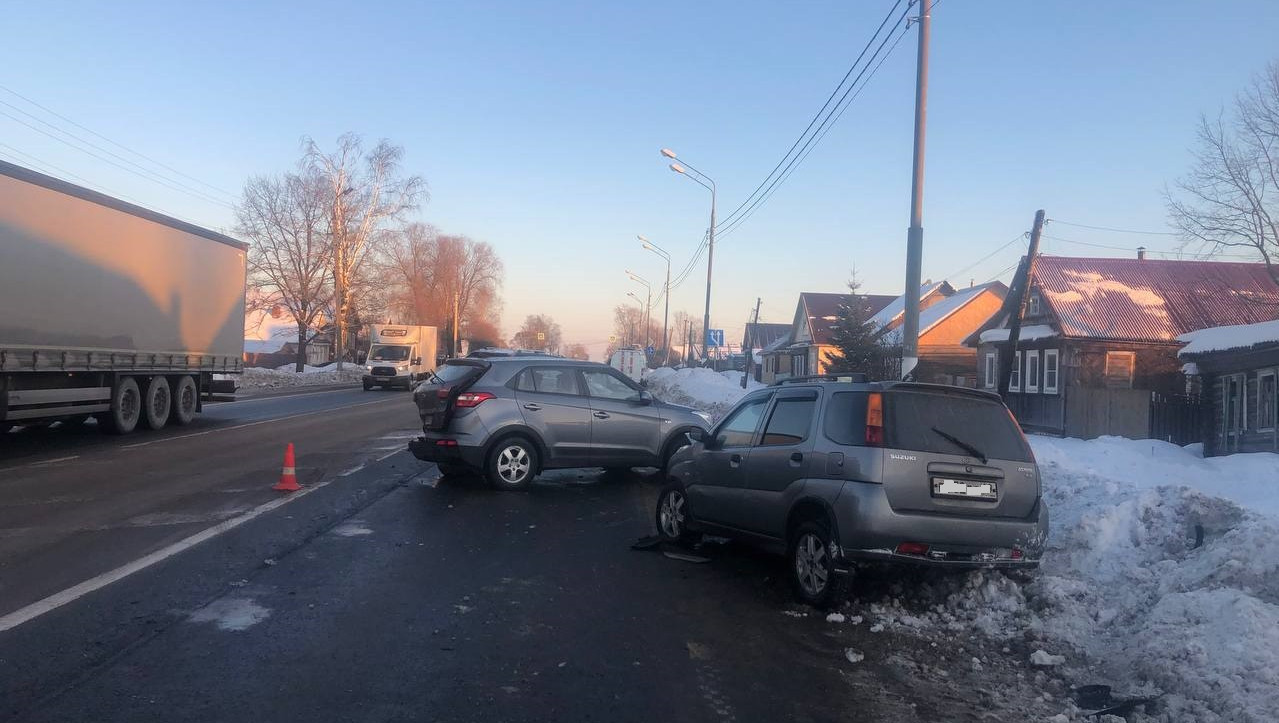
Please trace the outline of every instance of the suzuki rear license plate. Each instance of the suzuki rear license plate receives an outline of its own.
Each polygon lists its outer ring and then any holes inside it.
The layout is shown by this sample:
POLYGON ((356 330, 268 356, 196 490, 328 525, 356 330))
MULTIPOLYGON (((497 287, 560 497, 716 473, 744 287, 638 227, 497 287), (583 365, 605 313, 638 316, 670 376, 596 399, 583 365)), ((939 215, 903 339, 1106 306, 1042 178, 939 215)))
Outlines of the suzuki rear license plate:
POLYGON ((933 477, 932 482, 932 491, 934 496, 972 499, 997 500, 997 490, 995 481, 983 481, 961 480, 933 477))

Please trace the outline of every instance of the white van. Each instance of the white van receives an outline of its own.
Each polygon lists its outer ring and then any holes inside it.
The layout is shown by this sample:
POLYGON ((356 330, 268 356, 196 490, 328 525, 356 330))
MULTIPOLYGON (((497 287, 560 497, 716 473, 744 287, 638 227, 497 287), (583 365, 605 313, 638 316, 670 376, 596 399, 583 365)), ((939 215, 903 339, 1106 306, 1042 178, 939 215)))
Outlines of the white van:
POLYGON ((365 372, 362 377, 363 387, 366 391, 374 387, 412 389, 418 381, 424 380, 435 367, 438 341, 437 328, 432 326, 416 326, 381 324, 370 324, 369 328, 370 349, 365 361, 365 372))
POLYGON ((646 353, 642 350, 637 348, 626 348, 615 351, 608 362, 610 366, 620 371, 635 381, 640 382, 647 363, 646 353))

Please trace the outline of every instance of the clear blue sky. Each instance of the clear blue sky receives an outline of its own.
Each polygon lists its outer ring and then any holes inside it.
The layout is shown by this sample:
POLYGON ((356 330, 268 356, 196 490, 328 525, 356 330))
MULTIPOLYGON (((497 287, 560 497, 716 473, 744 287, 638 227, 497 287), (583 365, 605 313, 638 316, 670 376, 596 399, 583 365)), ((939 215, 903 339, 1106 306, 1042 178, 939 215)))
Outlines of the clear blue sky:
MULTIPOLYGON (((639 232, 670 249, 678 269, 690 257, 707 223, 709 193, 667 170, 657 149, 668 145, 719 182, 721 216, 738 205, 799 135, 891 5, 891 0, 820 2, 516 2, 261 3, 83 2, 17 3, 6 8, 1 84, 115 141, 234 194, 249 175, 286 170, 297 158, 302 135, 326 144, 346 130, 404 145, 407 170, 425 176, 432 194, 418 218, 494 244, 506 264, 504 330, 509 336, 526 313, 549 313, 561 323, 568 341, 594 342, 597 355, 610 333, 612 306, 627 302, 625 267, 660 283, 662 263, 633 239, 639 232)), ((1266 63, 1279 58, 1279 4, 1270 0, 1142 3, 944 0, 934 13, 925 203, 925 277, 944 278, 1024 231, 1040 206, 1051 218, 1134 229, 1168 230, 1160 190, 1187 169, 1197 114, 1214 113, 1266 63)), ((712 317, 737 337, 756 296, 762 296, 764 321, 790 321, 798 291, 841 291, 854 264, 867 292, 900 293, 908 213, 915 46, 913 29, 863 93, 802 166, 752 218, 717 247, 712 317)), ((153 183, 65 146, 0 114, 0 157, 25 162, 13 148, 115 193, 216 229, 230 225, 230 209, 153 183)), ((1058 225, 1049 234, 1093 243, 1170 250, 1176 239, 1097 232, 1058 225)), ((673 307, 701 315, 705 263, 672 294, 673 307)), ((1019 251, 1011 247, 951 283, 983 282, 1015 262, 1019 251)), ((1126 254, 1048 240, 1046 252, 1079 255, 1126 254)), ((0 100, 65 125, 2 90, 0 100)), ((39 126, 8 105, 0 110, 39 126)))

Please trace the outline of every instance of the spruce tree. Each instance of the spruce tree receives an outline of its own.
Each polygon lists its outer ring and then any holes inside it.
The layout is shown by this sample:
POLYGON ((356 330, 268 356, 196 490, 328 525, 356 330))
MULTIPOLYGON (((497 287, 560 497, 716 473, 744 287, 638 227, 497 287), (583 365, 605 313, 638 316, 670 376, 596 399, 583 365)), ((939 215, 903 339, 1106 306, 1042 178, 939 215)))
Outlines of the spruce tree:
POLYGON ((849 293, 840 304, 836 320, 832 328, 832 342, 836 350, 827 354, 828 372, 864 372, 872 379, 880 379, 883 375, 887 353, 882 343, 883 331, 873 319, 874 314, 867 298, 859 292, 860 284, 854 271, 848 285, 849 293))

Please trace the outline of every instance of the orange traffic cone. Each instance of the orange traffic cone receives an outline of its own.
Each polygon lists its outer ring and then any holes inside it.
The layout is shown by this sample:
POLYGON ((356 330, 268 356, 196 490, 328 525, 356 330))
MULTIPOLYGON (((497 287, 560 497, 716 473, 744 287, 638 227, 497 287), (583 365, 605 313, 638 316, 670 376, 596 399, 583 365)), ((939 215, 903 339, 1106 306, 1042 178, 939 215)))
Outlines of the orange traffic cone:
POLYGON ((294 447, 293 443, 289 443, 286 448, 280 482, 273 487, 274 490, 290 492, 297 491, 301 489, 297 481, 295 469, 294 447))

